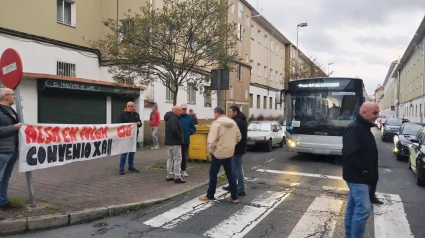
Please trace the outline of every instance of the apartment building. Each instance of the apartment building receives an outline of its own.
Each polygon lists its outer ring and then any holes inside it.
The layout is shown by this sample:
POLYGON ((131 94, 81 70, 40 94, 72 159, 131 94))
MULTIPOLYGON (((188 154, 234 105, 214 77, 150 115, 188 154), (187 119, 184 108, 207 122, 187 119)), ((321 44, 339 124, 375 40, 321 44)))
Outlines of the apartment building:
POLYGON ((396 88, 397 80, 396 76, 394 72, 398 64, 398 60, 392 62, 390 66, 384 81, 384 83, 381 87, 381 98, 379 102, 380 110, 380 115, 387 118, 394 117, 395 117, 395 101, 397 93, 396 88))
POLYGON ((424 122, 425 100, 425 77, 424 79, 425 71, 425 17, 424 17, 402 57, 398 62, 393 62, 390 67, 389 72, 391 71, 390 75, 387 74, 384 85, 385 89, 383 97, 383 101, 384 115, 388 114, 387 111, 389 106, 394 106, 395 113, 395 117, 406 118, 413 122, 424 122))

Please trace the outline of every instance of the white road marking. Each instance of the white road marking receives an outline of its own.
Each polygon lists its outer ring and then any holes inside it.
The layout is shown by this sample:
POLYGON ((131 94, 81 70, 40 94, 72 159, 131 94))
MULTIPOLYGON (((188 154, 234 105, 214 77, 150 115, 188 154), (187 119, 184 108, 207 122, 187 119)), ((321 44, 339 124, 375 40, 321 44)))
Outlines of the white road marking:
POLYGON ((397 238, 401 237, 405 238, 414 237, 411 232, 410 226, 408 222, 402 201, 399 195, 392 194, 388 194, 376 193, 377 197, 383 201, 385 205, 375 206, 373 208, 374 214, 374 218, 375 238, 397 238))
MULTIPOLYGON (((162 227, 168 229, 170 229, 176 226, 180 223, 185 221, 189 219, 197 213, 201 211, 205 210, 210 207, 213 206, 214 202, 205 202, 201 201, 197 198, 195 198, 188 202, 186 202, 180 206, 170 210, 149 220, 144 222, 144 224, 154 227, 162 227)), ((224 197, 225 194, 227 194, 227 191, 218 188, 214 198, 218 199, 224 197)))
POLYGON ((250 182, 254 181, 258 180, 258 179, 254 177, 252 178, 244 177, 245 181, 252 181, 250 182))
POLYGON ((258 165, 253 167, 252 166, 251 170, 255 170, 259 168, 260 167, 262 166, 258 165))
POLYGON ((299 183, 293 183, 290 188, 282 192, 274 192, 268 191, 258 197, 248 205, 245 206, 240 210, 227 219, 223 221, 219 224, 205 233, 204 236, 207 236, 215 238, 225 238, 223 237, 241 238, 244 236, 260 222, 270 213, 281 203, 288 197, 298 184, 299 183))
POLYGON ((275 160, 275 158, 273 158, 267 161, 265 162, 269 163, 275 160))
POLYGON ((327 197, 316 197, 315 199, 301 218, 293 230, 288 238, 311 237, 332 237, 336 226, 337 221, 337 217, 340 213, 343 201, 327 197))
POLYGON ((387 168, 386 170, 385 168, 383 172, 386 173, 392 172, 392 170, 387 168))
POLYGON ((324 175, 320 174, 302 173, 298 172, 286 171, 272 170, 258 169, 255 171, 260 172, 265 172, 279 174, 289 175, 304 176, 311 177, 324 178, 338 180, 343 180, 343 178, 338 176, 324 175))

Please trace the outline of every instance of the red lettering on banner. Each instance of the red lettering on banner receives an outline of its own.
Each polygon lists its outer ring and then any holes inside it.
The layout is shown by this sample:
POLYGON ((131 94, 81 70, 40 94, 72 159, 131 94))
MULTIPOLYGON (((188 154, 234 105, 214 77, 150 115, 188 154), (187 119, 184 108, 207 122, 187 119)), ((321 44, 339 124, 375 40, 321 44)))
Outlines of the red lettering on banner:
POLYGON ((67 127, 62 130, 62 134, 64 141, 65 142, 69 142, 71 141, 69 137, 68 139, 68 136, 66 132, 70 130, 70 129, 71 128, 67 127))
POLYGON ((54 142, 61 142, 61 139, 59 135, 60 128, 58 127, 56 127, 52 129, 53 141, 54 142))
POLYGON ((29 126, 27 126, 25 130, 26 140, 27 144, 34 143, 36 143, 37 135, 37 131, 33 128, 35 127, 29 126))
POLYGON ((45 138, 45 143, 48 144, 52 142, 53 138, 53 136, 51 132, 50 134, 50 130, 53 128, 49 126, 50 127, 46 127, 44 130, 44 131, 47 135, 46 140, 45 138))
POLYGON ((92 130, 92 128, 88 126, 83 126, 81 133, 80 131, 80 136, 82 140, 90 140, 90 134, 92 130))
POLYGON ((40 144, 44 143, 45 139, 43 138, 42 131, 42 126, 38 126, 37 131, 38 129, 37 143, 40 144))
POLYGON ((120 126, 117 130, 118 137, 122 138, 125 137, 131 137, 132 133, 132 126, 130 125, 126 125, 124 126, 120 126))
POLYGON ((77 141, 77 133, 79 129, 78 127, 71 127, 69 134, 69 135, 71 139, 71 141, 77 141))
POLYGON ((90 137, 91 140, 96 140, 96 135, 95 137, 96 130, 96 126, 93 126, 93 129, 91 130, 90 137))
POLYGON ((101 128, 101 134, 102 138, 108 138, 108 133, 107 135, 108 129, 108 127, 106 126, 103 128, 101 128))

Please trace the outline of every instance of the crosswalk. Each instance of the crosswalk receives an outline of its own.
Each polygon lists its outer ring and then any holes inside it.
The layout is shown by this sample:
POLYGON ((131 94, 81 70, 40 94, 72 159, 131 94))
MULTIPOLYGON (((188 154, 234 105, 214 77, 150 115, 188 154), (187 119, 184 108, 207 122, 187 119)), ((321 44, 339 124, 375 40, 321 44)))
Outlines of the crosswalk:
MULTIPOLYGON (((315 237, 343 237, 343 219, 347 198, 348 189, 343 187, 321 186, 318 192, 309 200, 301 199, 297 206, 305 207, 297 209, 303 213, 298 216, 291 215, 296 221, 289 227, 279 221, 274 213, 281 212, 280 209, 291 196, 293 201, 298 199, 297 190, 301 190, 300 183, 290 183, 283 189, 276 192, 276 187, 258 190, 251 196, 241 198, 241 203, 235 207, 225 201, 229 194, 220 188, 217 189, 215 202, 201 202, 197 198, 184 202, 179 206, 173 207, 160 214, 153 214, 153 218, 149 216, 143 224, 155 228, 173 231, 186 224, 195 224, 201 220, 211 218, 212 214, 217 214, 217 210, 229 210, 219 220, 213 219, 205 225, 202 229, 197 231, 197 235, 205 237, 221 238, 260 237, 250 233, 268 220, 274 220, 274 223, 280 225, 279 230, 285 230, 285 234, 276 234, 269 237, 287 237, 292 238, 315 237), (339 233, 334 232, 339 228, 339 233)), ((399 195, 378 193, 378 197, 386 203, 381 206, 375 206, 369 220, 373 220, 373 234, 369 237, 382 238, 408 238, 413 237, 404 209, 403 204, 399 195)), ((336 179, 335 176, 329 179, 336 179)))

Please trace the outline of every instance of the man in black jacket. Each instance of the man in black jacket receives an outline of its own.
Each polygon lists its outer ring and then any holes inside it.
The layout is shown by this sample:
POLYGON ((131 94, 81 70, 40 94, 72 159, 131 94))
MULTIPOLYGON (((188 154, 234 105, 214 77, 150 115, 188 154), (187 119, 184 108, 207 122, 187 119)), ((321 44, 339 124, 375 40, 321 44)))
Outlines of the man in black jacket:
MULTIPOLYGON (((229 114, 236 123, 237 124, 241 134, 241 140, 235 147, 235 151, 232 160, 232 167, 235 174, 238 186, 238 196, 246 196, 246 190, 244 182, 243 163, 243 156, 246 152, 247 148, 247 129, 248 125, 246 116, 241 112, 239 106, 234 105, 229 108, 229 114)), ((223 189, 230 191, 230 187, 226 185, 223 189)))
POLYGON ((346 209, 345 220, 346 237, 363 237, 368 217, 370 216, 371 204, 369 198, 369 192, 370 186, 376 184, 378 180, 378 151, 374 136, 370 129, 376 125, 374 123, 379 116, 379 108, 376 103, 366 102, 360 107, 360 113, 353 122, 348 125, 343 136, 343 147, 342 151, 343 161, 343 178, 347 183, 349 190, 348 200, 346 209))
MULTIPOLYGON (((133 102, 128 102, 124 111, 120 116, 118 123, 137 123, 137 138, 139 133, 139 129, 142 125, 142 122, 139 114, 136 112, 135 107, 133 102)), ((120 163, 120 169, 119 171, 120 175, 124 175, 124 169, 126 161, 127 155, 128 154, 129 154, 128 159, 128 170, 131 172, 139 173, 139 169, 138 171, 134 166, 134 158, 135 152, 128 152, 130 153, 125 153, 121 154, 120 163)))
POLYGON ((178 106, 174 106, 171 111, 167 112, 164 116, 164 119, 166 123, 165 128, 165 144, 167 147, 168 158, 167 161, 167 174, 166 181, 173 181, 176 183, 185 183, 186 181, 181 178, 182 147, 180 146, 184 144, 183 133, 183 127, 180 121, 179 117, 182 109, 178 106))
MULTIPOLYGON (((11 106, 15 103, 15 95, 12 89, 6 88, 0 88, 0 208, 5 210, 14 208, 18 208, 18 206, 11 204, 8 199, 8 186, 10 177, 18 157, 18 132, 21 127, 21 124, 17 114, 11 106)), ((2 215, 0 215, 0 220, 7 219, 2 215)))

